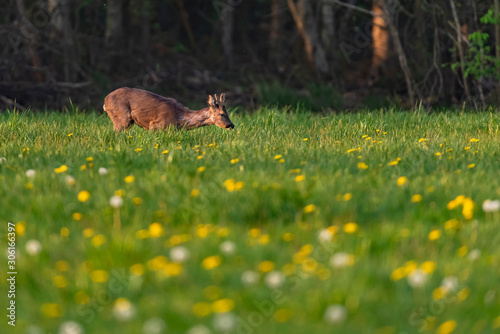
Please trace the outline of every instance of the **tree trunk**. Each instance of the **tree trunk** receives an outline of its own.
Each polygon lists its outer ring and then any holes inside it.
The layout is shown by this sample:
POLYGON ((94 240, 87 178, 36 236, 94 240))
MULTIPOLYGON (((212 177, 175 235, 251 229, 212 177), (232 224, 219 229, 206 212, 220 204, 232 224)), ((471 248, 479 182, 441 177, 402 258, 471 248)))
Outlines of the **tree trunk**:
POLYGON ((315 71, 318 71, 323 74, 327 73, 329 68, 323 48, 320 43, 319 37, 318 35, 312 8, 311 3, 307 0, 299 0, 297 4, 292 0, 287 0, 289 8, 298 30, 304 41, 306 54, 310 65, 315 71))
POLYGON ((400 65, 404 75, 407 87, 410 103, 412 108, 415 107, 415 93, 412 76, 408 64, 406 56, 399 37, 399 33, 392 20, 391 14, 388 9, 385 3, 385 0, 380 0, 380 5, 383 11, 387 25, 389 26, 390 31, 393 38, 393 42, 397 53, 400 65))
POLYGON ((389 38, 388 34, 387 27, 386 17, 379 1, 375 0, 373 2, 373 11, 375 15, 373 17, 372 40, 373 51, 372 62, 370 70, 370 76, 368 85, 371 86, 379 80, 381 66, 387 61, 388 57, 388 48, 389 38))
POLYGON ((325 50, 328 54, 332 51, 334 46, 336 45, 335 36, 335 19, 333 9, 333 5, 328 3, 323 3, 322 8, 322 21, 323 25, 322 34, 322 39, 325 50))
POLYGON ((117 51, 122 48, 123 28, 123 0, 108 0, 107 5, 107 21, 105 34, 105 38, 106 46, 110 49, 117 51))
POLYGON ((271 14, 270 37, 270 41, 269 39, 270 47, 270 52, 269 57, 275 64, 279 65, 281 58, 281 48, 279 36, 280 36, 280 0, 272 0, 271 5, 271 14))
POLYGON ((233 66, 233 43, 234 21, 234 13, 235 7, 227 6, 223 8, 221 16, 221 25, 222 27, 221 40, 225 61, 227 67, 230 68, 233 66))
POLYGON ((456 9, 454 2, 456 0, 450 0, 450 3, 455 24, 456 35, 457 41, 457 45, 459 56, 460 66, 462 73, 463 83, 466 97, 469 102, 471 98, 470 90, 468 85, 467 78, 465 72, 465 57, 462 43, 463 37, 456 9))

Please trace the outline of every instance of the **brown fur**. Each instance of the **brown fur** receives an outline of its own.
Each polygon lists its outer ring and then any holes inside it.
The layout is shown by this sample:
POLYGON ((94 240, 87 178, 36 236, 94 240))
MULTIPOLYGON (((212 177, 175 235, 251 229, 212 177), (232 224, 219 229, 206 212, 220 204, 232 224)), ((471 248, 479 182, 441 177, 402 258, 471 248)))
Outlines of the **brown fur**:
POLYGON ((209 107, 199 110, 192 110, 186 107, 173 98, 164 97, 147 91, 133 88, 123 87, 112 92, 105 97, 103 108, 113 122, 114 131, 122 131, 127 129, 135 123, 147 130, 165 129, 172 126, 178 128, 191 129, 208 125, 216 125, 222 128, 233 129, 234 125, 229 118, 224 104, 226 96, 222 93, 218 100, 217 95, 209 96, 208 103, 209 107))

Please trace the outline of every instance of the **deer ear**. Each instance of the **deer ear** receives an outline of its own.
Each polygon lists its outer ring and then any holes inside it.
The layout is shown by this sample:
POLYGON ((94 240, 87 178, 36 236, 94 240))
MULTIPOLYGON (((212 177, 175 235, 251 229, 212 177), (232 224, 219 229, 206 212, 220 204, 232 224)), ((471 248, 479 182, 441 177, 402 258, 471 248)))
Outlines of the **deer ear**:
POLYGON ((223 105, 225 101, 225 93, 221 93, 220 97, 220 101, 223 105))
POLYGON ((209 95, 208 100, 208 102, 207 100, 209 106, 211 107, 215 107, 215 105, 216 101, 212 95, 209 95))

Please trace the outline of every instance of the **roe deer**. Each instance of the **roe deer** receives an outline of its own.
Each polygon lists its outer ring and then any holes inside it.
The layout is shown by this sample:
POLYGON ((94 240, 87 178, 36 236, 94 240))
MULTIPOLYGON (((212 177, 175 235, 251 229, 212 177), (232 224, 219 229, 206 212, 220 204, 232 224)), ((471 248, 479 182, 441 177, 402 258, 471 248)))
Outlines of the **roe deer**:
POLYGON ((174 99, 161 96, 148 91, 133 88, 123 87, 112 92, 105 97, 103 108, 113 122, 114 131, 122 131, 127 129, 135 123, 147 130, 165 129, 171 126, 179 128, 191 129, 208 125, 216 125, 222 128, 233 129, 234 125, 230 120, 224 104, 225 100, 225 95, 223 92, 218 99, 216 94, 208 96, 208 107, 200 110, 192 110, 186 107, 174 99))

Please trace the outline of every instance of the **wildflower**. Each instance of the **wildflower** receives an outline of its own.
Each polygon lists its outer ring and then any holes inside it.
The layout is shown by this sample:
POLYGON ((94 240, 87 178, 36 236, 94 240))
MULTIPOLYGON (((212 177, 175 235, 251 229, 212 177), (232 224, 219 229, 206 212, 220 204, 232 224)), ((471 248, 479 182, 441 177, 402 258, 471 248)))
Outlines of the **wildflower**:
POLYGON ((472 142, 478 142, 481 140, 475 139, 477 138, 473 138, 469 141, 472 142))
POLYGON ((141 152, 142 150, 142 148, 137 148, 136 147, 135 152, 141 152))
POLYGON ((341 268, 349 266, 352 266, 354 263, 354 255, 343 252, 338 252, 333 255, 330 259, 330 265, 335 268, 341 268))
POLYGON ((72 137, 74 133, 70 133, 67 135, 70 139, 72 137))
POLYGON ((221 264, 221 258, 219 255, 215 255, 205 258, 202 262, 202 266, 207 270, 211 270, 217 267, 221 264))
POLYGON ((437 328, 436 333, 437 334, 448 334, 452 333, 455 329, 457 325, 456 321, 452 320, 450 320, 443 323, 437 328))
POLYGON ((25 173, 26 176, 30 178, 31 178, 35 176, 35 170, 33 169, 28 169, 25 173))
POLYGON ((132 200, 133 204, 135 205, 139 205, 143 203, 143 202, 142 198, 138 197, 134 197, 132 200))
POLYGON ((280 160, 282 157, 282 155, 277 155, 273 158, 276 160, 280 160))
POLYGON ((215 313, 225 313, 231 311, 234 307, 234 301, 230 299, 226 298, 225 299, 221 299, 216 301, 212 303, 212 311, 215 313))
POLYGON ((227 240, 227 241, 222 242, 219 247, 220 250, 223 254, 230 255, 234 254, 236 250, 236 244, 232 241, 227 240))
POLYGON ((474 249, 470 251, 468 258, 470 261, 474 261, 478 260, 481 254, 481 251, 478 249, 474 249))
POLYGON ((164 320, 158 317, 154 317, 149 319, 144 322, 142 329, 142 333, 149 334, 159 334, 164 333, 167 328, 167 326, 164 320))
POLYGON ((282 239, 287 242, 288 242, 292 241, 294 237, 292 233, 288 232, 284 234, 283 233, 282 239))
POLYGON ((269 288, 274 289, 279 288, 284 282, 285 281, 285 277, 281 272, 277 271, 270 271, 265 277, 265 283, 269 288))
POLYGON ((78 200, 81 202, 85 202, 90 198, 90 194, 89 192, 84 190, 85 191, 80 191, 78 195, 78 200))
POLYGON ((460 247, 457 251, 457 255, 461 257, 465 256, 468 252, 468 250, 467 246, 464 246, 460 247))
POLYGON ((423 142, 428 140, 424 138, 421 138, 417 141, 419 142, 423 142))
POLYGON ((392 272, 390 277, 392 281, 397 281, 405 277, 406 275, 406 271, 404 267, 399 267, 392 272))
POLYGON ((355 233, 358 229, 358 225, 356 223, 352 222, 345 224, 343 228, 345 233, 351 234, 355 233))
POLYGON ((83 327, 78 323, 74 321, 64 321, 59 327, 59 329, 58 333, 61 334, 83 334, 84 332, 83 327))
POLYGON ((65 178, 66 183, 69 185, 73 185, 75 184, 75 180, 74 177, 73 177, 69 175, 68 174, 65 178))
POLYGON ((69 168, 65 165, 61 165, 60 167, 54 169, 55 173, 63 173, 67 171, 68 169, 69 168))
POLYGON ((368 165, 367 164, 363 162, 359 162, 358 165, 358 169, 362 169, 363 170, 368 169, 368 165))
POLYGON ((399 161, 397 160, 395 160, 390 162, 389 161, 388 166, 394 166, 399 164, 399 161))
POLYGON ((116 209, 116 208, 120 208, 123 204, 123 200, 122 197, 115 195, 111 197, 109 201, 110 206, 116 209))
POLYGON ((343 201, 350 201, 352 199, 352 195, 351 193, 347 193, 342 196, 343 201))
POLYGON ((435 154, 436 156, 440 156, 443 155, 439 152, 436 152, 435 154))
POLYGON ((232 332, 236 327, 238 323, 237 319, 236 318, 233 314, 228 312, 229 313, 222 313, 216 314, 214 318, 213 325, 214 329, 218 332, 227 333, 232 332))
POLYGON ((434 272, 434 271, 436 267, 436 263, 433 261, 427 261, 423 263, 422 263, 420 267, 426 274, 430 274, 430 273, 434 272))
POLYGON ((106 168, 102 167, 101 166, 98 170, 98 173, 101 175, 106 175, 108 174, 108 170, 106 168))
POLYGON ((295 181, 297 182, 301 182, 305 180, 305 176, 303 175, 299 175, 295 177, 295 181))
POLYGON ((100 234, 97 235, 93 237, 91 242, 94 247, 99 247, 106 242, 106 237, 104 235, 100 234))
POLYGON ((202 166, 200 167, 196 170, 200 173, 206 170, 206 167, 202 166))
POLYGON ((140 276, 144 274, 144 265, 143 265, 139 263, 132 265, 129 270, 132 275, 136 276, 140 276))
POLYGON ((421 269, 417 269, 408 275, 408 282, 411 287, 416 288, 421 287, 426 284, 427 278, 427 273, 421 269))
POLYGON ((41 310, 44 316, 48 318, 52 318, 59 317, 62 315, 62 310, 60 305, 53 303, 47 303, 41 305, 41 310))
POLYGON ((76 212, 72 214, 72 216, 73 220, 78 221, 80 221, 82 218, 82 214, 78 212, 76 212))
POLYGON ((318 239, 320 243, 324 243, 331 242, 333 239, 334 235, 332 231, 328 229, 322 229, 319 234, 318 239))
POLYGON ((417 203, 421 201, 422 199, 422 195, 418 194, 416 194, 412 196, 411 200, 413 203, 417 203))
POLYGON ((80 168, 80 170, 86 170, 87 168, 87 166, 86 165, 82 165, 80 168))
POLYGON ((27 241, 25 246, 26 252, 30 255, 34 256, 40 253, 42 249, 42 247, 41 243, 37 240, 30 240, 28 241, 27 241))
POLYGON ((260 277, 258 273, 254 271, 245 271, 241 276, 241 280, 243 284, 248 286, 257 284, 259 281, 260 277))
POLYGON ((61 236, 66 237, 68 237, 70 233, 68 228, 64 227, 62 228, 61 228, 60 232, 61 236))
POLYGON ((236 182, 232 179, 227 179, 229 180, 224 181, 223 185, 226 187, 227 191, 231 192, 240 190, 244 187, 244 183, 240 181, 236 182))
POLYGON ((119 298, 115 301, 113 309, 113 314, 117 320, 122 321, 127 321, 134 317, 135 313, 136 313, 135 308, 129 300, 125 298, 119 298))
POLYGON ((197 189, 193 189, 191 192, 191 196, 194 197, 198 197, 200 193, 201 192, 197 189))
POLYGON ((149 233, 150 237, 155 238, 157 238, 163 235, 163 226, 159 223, 153 222, 149 227, 149 233))
POLYGON ((463 215, 465 219, 469 220, 470 219, 473 217, 474 206, 474 202, 469 198, 465 198, 463 203, 462 212, 463 215))
POLYGON ((230 163, 231 161, 231 165, 232 164, 238 163, 239 161, 239 159, 237 158, 233 159, 231 159, 230 163))
POLYGON ((96 283, 103 283, 107 281, 109 277, 109 275, 107 271, 103 270, 95 270, 91 272, 90 276, 93 282, 94 281, 96 283))
POLYGON ((303 213, 310 213, 315 211, 316 210, 316 206, 314 204, 310 204, 306 206, 305 206, 303 211, 305 212, 303 213))
POLYGON ((458 281, 457 277, 453 276, 448 276, 444 278, 441 284, 441 286, 445 288, 447 292, 450 292, 455 291, 458 286, 458 281))
POLYGON ((500 200, 488 200, 490 199, 483 201, 482 207, 483 211, 488 213, 492 212, 496 212, 500 210, 500 200))
POLYGON ((269 272, 273 270, 274 268, 274 263, 271 261, 264 261, 259 264, 259 270, 263 272, 269 272))
POLYGON ((335 324, 339 324, 343 322, 344 322, 347 317, 347 312, 346 308, 342 305, 329 305, 325 311, 324 316, 325 323, 326 322, 333 325, 335 324))
POLYGON ((161 153, 165 155, 169 153, 169 150, 165 150, 161 153))
POLYGON ((17 223, 15 227, 16 233, 19 236, 23 236, 25 235, 26 225, 25 227, 25 222, 21 221, 17 223))
POLYGON ((473 163, 468 165, 468 169, 471 169, 475 167, 475 164, 473 163))
POLYGON ((470 146, 468 146, 463 149, 467 151, 468 150, 470 150, 470 146))
POLYGON ((68 286, 67 280, 64 276, 60 275, 57 275, 53 277, 53 281, 54 285, 58 288, 64 288, 68 286))
POLYGON ((130 183, 134 182, 135 178, 134 176, 130 175, 128 177, 127 175, 124 179, 124 180, 126 183, 130 183))
POLYGON ((190 253, 188 249, 184 246, 174 246, 170 251, 170 258, 173 262, 177 263, 181 263, 185 262, 189 259, 190 255, 190 253))
POLYGON ((397 184, 398 186, 402 186, 406 184, 408 180, 406 177, 402 176, 397 179, 397 184))
POLYGON ((83 235, 85 238, 89 238, 93 236, 94 234, 94 232, 92 228, 87 228, 83 230, 83 235))
POLYGON ((455 230, 459 229, 461 225, 459 221, 455 219, 451 219, 451 220, 446 221, 444 225, 446 231, 447 230, 455 230))
POLYGON ((429 240, 433 241, 439 239, 441 236, 441 231, 439 230, 433 230, 429 233, 428 238, 429 240))

